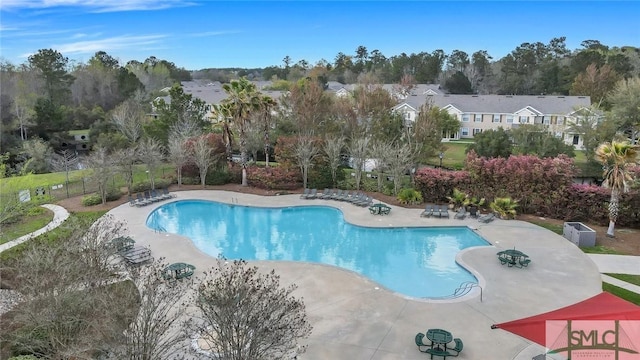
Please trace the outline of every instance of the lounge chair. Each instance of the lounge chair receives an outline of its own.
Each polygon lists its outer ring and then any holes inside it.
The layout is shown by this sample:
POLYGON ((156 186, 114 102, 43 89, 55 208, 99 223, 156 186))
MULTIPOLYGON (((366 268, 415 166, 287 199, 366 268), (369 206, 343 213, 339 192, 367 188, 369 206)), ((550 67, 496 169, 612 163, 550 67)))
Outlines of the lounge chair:
POLYGON ((365 195, 361 200, 356 203, 355 204, 362 207, 367 207, 372 205, 373 203, 373 198, 367 195, 365 195))
POLYGON ((478 217, 478 221, 485 223, 487 223, 493 221, 495 217, 495 214, 493 213, 488 213, 490 214, 483 215, 478 217))
POLYGON ((329 193, 325 196, 323 196, 323 199, 332 199, 333 197, 337 192, 336 188, 329 191, 329 193))
POLYGON ((460 207, 459 209, 454 216, 455 219, 461 219, 461 220, 465 218, 466 216, 466 210, 464 207, 460 207))
POLYGON ((306 199, 308 196, 310 192, 310 189, 306 188, 305 188, 303 192, 300 196, 301 199, 306 199))
POLYGON ((469 212, 469 216, 475 218, 479 217, 478 216, 478 210, 477 206, 469 206, 468 210, 469 212))
POLYGON ((316 199, 318 197, 317 190, 317 189, 313 188, 315 189, 311 189, 311 190, 307 196, 306 199, 316 199))
POLYGON ((419 351, 424 352, 426 352, 426 350, 423 350, 422 347, 427 347, 431 345, 424 344, 423 341, 425 334, 421 333, 417 333, 415 337, 415 342, 418 347, 419 351))
POLYGON ((356 192, 352 197, 348 199, 348 201, 355 204, 356 203, 361 200, 363 195, 365 195, 361 192, 356 192))
POLYGON ((331 199, 335 200, 339 200, 343 193, 343 191, 342 189, 338 189, 333 195, 332 193, 331 199))
POLYGON ((176 195, 175 194, 171 194, 168 189, 169 188, 163 188, 163 195, 168 199, 176 197, 176 195))
POLYGON ((137 193, 137 200, 136 205, 137 207, 144 206, 145 206, 152 203, 150 200, 145 199, 142 193, 137 193))
POLYGON ((425 210, 419 215, 422 217, 430 217, 430 216, 434 215, 434 209, 435 205, 430 203, 429 203, 425 205, 425 210))
POLYGON ((151 198, 155 200, 153 201, 162 201, 167 199, 162 195, 162 194, 157 191, 155 190, 157 189, 152 189, 150 193, 151 193, 151 198))
POLYGON ((149 190, 145 190, 147 191, 144 191, 144 196, 145 200, 149 201, 151 203, 159 201, 160 200, 151 196, 151 192, 149 190))
POLYGON ((348 201, 348 200, 351 196, 350 192, 349 190, 345 190, 342 195, 338 200, 343 201, 348 201))
POLYGON ((317 196, 318 198, 323 199, 328 199, 331 195, 331 190, 329 188, 325 188, 323 192, 317 196))
POLYGON ((438 211, 439 217, 444 217, 449 218, 448 205, 440 205, 438 211))

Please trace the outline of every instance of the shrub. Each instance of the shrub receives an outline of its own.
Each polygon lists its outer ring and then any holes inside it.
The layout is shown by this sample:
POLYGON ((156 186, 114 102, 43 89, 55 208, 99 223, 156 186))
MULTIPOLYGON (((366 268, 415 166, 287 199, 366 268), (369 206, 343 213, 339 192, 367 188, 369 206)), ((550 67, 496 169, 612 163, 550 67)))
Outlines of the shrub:
MULTIPOLYGON (((135 183, 132 187, 132 192, 142 192, 147 190, 151 190, 151 185, 149 181, 146 180, 141 182, 135 183)), ((159 178, 154 181, 155 188, 164 188, 168 187, 171 183, 170 179, 163 178, 159 178)), ((183 182, 184 184, 184 180, 183 178, 183 182)))
MULTIPOLYGON (((208 172, 206 179, 206 185, 222 185, 226 184, 230 182, 232 178, 232 174, 229 173, 226 168, 217 168, 208 172)), ((184 178, 183 181, 184 184, 184 178)))
POLYGON ((496 197, 494 201, 489 204, 490 208, 495 212, 503 219, 514 219, 517 213, 515 209, 519 206, 517 201, 513 200, 509 197, 496 197))
MULTIPOLYGON (((100 194, 96 193, 94 193, 87 195, 83 196, 82 201, 82 206, 91 206, 98 205, 102 203, 102 199, 100 194)), ((106 201, 114 201, 119 199, 123 195, 119 190, 111 189, 107 192, 106 201)))
POLYGON ((420 192, 412 188, 405 188, 400 191, 397 197, 400 203, 405 204, 410 204, 412 205, 419 204, 423 201, 422 195, 420 192))
POLYGON ((259 188, 271 190, 275 189, 284 190, 291 190, 300 187, 301 180, 300 173, 297 169, 293 168, 288 169, 279 166, 277 167, 254 167, 256 166, 247 168, 247 175, 249 184, 259 188))

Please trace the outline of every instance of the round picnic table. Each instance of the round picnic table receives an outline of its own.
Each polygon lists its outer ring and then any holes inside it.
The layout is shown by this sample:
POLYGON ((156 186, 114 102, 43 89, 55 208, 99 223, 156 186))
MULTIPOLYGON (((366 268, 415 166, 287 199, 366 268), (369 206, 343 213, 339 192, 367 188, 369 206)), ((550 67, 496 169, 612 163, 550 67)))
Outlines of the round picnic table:
POLYGON ((166 279, 181 279, 193 275, 196 266, 181 262, 177 262, 179 263, 174 263, 169 265, 164 269, 163 274, 166 279))

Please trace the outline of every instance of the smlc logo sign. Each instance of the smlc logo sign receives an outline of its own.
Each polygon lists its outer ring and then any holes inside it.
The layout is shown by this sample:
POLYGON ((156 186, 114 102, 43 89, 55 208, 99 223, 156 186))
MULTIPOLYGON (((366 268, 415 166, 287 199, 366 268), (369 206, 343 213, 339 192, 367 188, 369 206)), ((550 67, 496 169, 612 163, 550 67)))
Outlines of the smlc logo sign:
POLYGON ((546 321, 546 346, 551 354, 565 354, 567 359, 575 360, 580 359, 592 359, 640 360, 640 355, 638 351, 640 347, 640 321, 608 320, 564 320, 560 321, 546 321))

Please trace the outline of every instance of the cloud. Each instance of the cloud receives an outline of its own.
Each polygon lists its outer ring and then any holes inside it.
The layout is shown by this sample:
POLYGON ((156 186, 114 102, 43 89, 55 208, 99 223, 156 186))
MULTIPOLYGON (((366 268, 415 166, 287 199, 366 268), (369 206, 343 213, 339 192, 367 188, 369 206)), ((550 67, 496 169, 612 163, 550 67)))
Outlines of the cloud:
POLYGON ((98 40, 84 41, 80 41, 63 44, 55 45, 52 47, 63 54, 88 54, 92 55, 98 51, 103 51, 108 52, 117 50, 130 49, 139 50, 142 48, 157 47, 166 36, 167 35, 153 35, 133 36, 125 35, 98 40))
POLYGON ((44 9, 60 7, 70 7, 85 8, 92 12, 114 12, 129 11, 152 10, 159 10, 178 7, 194 6, 198 4, 192 0, 2 0, 0 3, 0 10, 40 9, 44 9))

